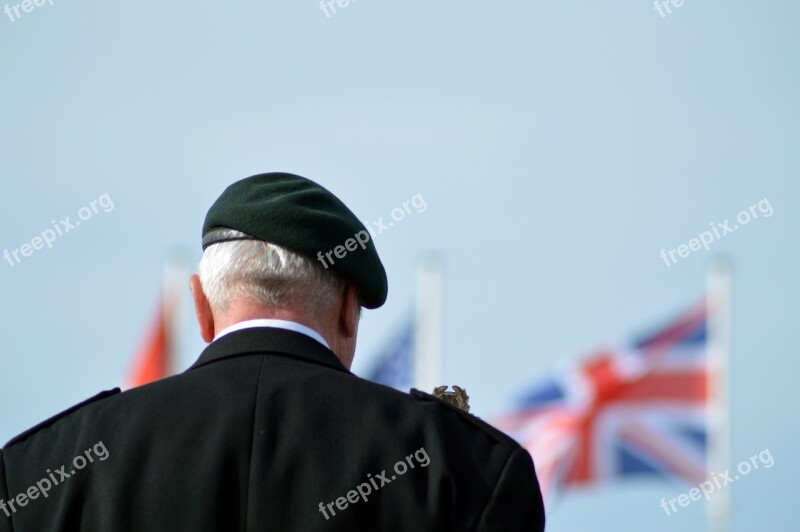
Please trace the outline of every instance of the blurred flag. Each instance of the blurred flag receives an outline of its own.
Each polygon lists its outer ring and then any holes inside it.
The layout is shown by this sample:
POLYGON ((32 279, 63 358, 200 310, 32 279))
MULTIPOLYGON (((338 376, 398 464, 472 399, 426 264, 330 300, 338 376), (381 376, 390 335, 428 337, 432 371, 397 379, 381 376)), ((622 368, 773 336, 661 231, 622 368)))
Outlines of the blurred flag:
POLYGON ((709 405, 707 339, 707 315, 705 302, 701 302, 658 331, 640 338, 629 345, 607 350, 598 350, 579 365, 530 389, 515 411, 494 421, 495 425, 518 440, 533 456, 546 503, 550 504, 555 492, 588 484, 644 476, 679 478, 693 484, 701 482, 704 478, 709 405))
POLYGON ((173 375, 177 350, 177 338, 174 333, 177 314, 182 292, 181 288, 189 277, 188 266, 189 262, 188 258, 189 254, 179 247, 169 249, 164 262, 162 295, 159 299, 159 305, 137 353, 125 384, 128 389, 144 385, 173 375))
POLYGON ((414 343, 415 329, 413 320, 409 319, 395 334, 379 355, 377 363, 367 377, 369 380, 407 392, 413 384, 414 374, 414 343))
POLYGON ((128 389, 144 385, 171 375, 173 371, 173 349, 172 326, 176 307, 174 297, 161 297, 157 312, 135 357, 134 362, 126 383, 128 389))

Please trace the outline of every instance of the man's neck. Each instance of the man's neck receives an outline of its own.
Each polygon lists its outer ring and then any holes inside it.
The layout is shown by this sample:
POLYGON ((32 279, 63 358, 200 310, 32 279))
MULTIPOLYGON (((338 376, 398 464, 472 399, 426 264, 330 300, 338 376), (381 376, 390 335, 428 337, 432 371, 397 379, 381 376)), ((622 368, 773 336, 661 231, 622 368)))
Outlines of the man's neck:
MULTIPOLYGON (((352 356, 343 361, 341 354, 342 348, 335 335, 329 328, 322 325, 323 320, 315 319, 305 313, 292 309, 278 309, 265 307, 248 301, 237 301, 230 303, 226 312, 213 312, 214 320, 214 334, 216 339, 226 329, 238 323, 252 320, 265 319, 281 320, 296 323, 309 328, 321 336, 326 344, 348 368, 352 361, 352 356)), ((335 324, 335 316, 328 320, 335 324)))

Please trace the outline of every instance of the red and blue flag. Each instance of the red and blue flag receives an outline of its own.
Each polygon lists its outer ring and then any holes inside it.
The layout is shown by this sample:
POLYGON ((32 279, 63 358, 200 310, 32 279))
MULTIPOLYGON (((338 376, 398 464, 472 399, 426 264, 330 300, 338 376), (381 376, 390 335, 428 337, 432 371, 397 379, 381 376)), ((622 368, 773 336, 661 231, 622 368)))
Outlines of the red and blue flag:
POLYGON ((709 422, 709 361, 707 345, 707 307, 702 301, 665 326, 626 345, 594 352, 578 365, 531 388, 522 398, 514 412, 495 420, 495 425, 512 436, 531 452, 546 501, 550 502, 554 493, 566 489, 614 480, 638 477, 664 477, 681 479, 693 484, 701 482, 705 476, 706 450, 709 422))

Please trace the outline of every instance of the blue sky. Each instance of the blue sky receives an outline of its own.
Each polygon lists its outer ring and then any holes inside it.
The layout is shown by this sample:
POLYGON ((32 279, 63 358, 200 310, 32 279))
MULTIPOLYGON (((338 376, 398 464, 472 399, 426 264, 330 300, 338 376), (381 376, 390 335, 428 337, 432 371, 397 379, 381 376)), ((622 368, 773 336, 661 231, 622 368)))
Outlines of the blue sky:
MULTIPOLYGON (((734 531, 776 530, 791 519, 790 490, 800 472, 798 423, 789 406, 800 366, 793 330, 800 317, 797 301, 800 88, 797 2, 687 1, 662 18, 650 2, 517 2, 485 3, 357 0, 328 18, 315 2, 140 2, 122 5, 54 0, 13 21, 0 13, 0 180, 0 250, 13 250, 105 195, 114 203, 15 265, 0 260, 2 343, 0 354, 0 441, 69 406, 121 382, 155 306, 164 256, 176 245, 197 262, 204 212, 229 182, 263 171, 292 171, 319 181, 340 196, 364 220, 377 220, 419 193, 429 206, 376 238, 390 278, 390 300, 382 310, 366 312, 354 370, 363 372, 380 346, 402 324, 412 304, 414 264, 429 249, 442 253, 447 265, 445 311, 446 381, 467 387, 475 413, 486 418, 508 406, 528 384, 601 345, 619 342, 670 317, 702 295, 711 253, 727 253, 734 263, 733 461, 770 448, 776 464, 733 485, 734 531), (766 198, 773 210, 667 268, 658 252, 674 248, 766 198)), ((550 531, 703 530, 705 516, 699 503, 667 518, 657 502, 687 490, 679 484, 636 483, 566 495, 550 516, 550 531)), ((181 324, 181 364, 187 368, 203 347, 185 303, 181 324)))

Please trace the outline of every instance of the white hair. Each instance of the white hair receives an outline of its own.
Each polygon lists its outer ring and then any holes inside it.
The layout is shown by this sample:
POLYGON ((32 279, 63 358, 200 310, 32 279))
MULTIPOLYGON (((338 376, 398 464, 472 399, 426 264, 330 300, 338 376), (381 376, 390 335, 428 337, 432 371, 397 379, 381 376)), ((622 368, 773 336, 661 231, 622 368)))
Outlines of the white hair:
MULTIPOLYGON (((203 290, 212 306, 224 312, 233 300, 245 299, 261 305, 277 309, 300 308, 309 311, 315 316, 319 316, 332 305, 343 292, 346 285, 345 281, 313 260, 277 245, 263 241, 246 239, 222 242, 208 246, 205 250, 198 266, 198 273, 203 290)), ((215 230, 216 235, 225 238, 240 238, 249 236, 236 230, 220 228, 215 230)))

